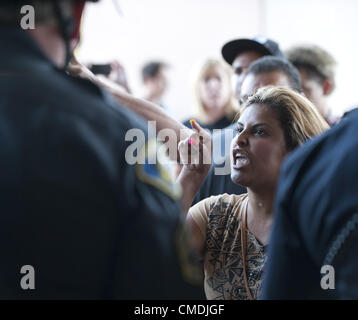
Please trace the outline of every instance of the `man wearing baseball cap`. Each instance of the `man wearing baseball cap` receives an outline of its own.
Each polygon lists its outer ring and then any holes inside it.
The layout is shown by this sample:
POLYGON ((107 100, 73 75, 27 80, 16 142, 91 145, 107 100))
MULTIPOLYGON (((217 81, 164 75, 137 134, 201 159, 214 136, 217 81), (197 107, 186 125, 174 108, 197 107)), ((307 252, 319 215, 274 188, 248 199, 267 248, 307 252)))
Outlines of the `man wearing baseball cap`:
POLYGON ((283 59, 284 55, 280 49, 279 45, 274 41, 270 39, 263 37, 256 37, 249 39, 237 39, 226 43, 222 48, 222 55, 225 61, 232 66, 235 76, 235 92, 238 99, 240 102, 240 92, 242 83, 245 77, 247 71, 250 65, 255 61, 261 58, 261 57, 269 55, 279 57, 283 59))

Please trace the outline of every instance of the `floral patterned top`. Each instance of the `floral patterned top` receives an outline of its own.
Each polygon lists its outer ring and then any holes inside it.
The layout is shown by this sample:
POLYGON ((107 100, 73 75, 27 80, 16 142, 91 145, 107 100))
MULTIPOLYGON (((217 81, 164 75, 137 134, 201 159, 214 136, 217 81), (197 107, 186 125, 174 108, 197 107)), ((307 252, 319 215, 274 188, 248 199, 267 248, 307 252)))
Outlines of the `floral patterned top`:
MULTIPOLYGON (((225 195, 213 196, 198 203, 191 208, 189 213, 199 228, 206 240, 204 250, 204 270, 205 278, 204 286, 207 299, 214 300, 242 300, 249 299, 245 286, 243 271, 241 248, 241 215, 245 213, 248 201, 248 194, 236 195, 225 195)), ((251 232, 247 230, 246 269, 250 291, 255 300, 259 297, 261 287, 263 270, 266 260, 265 247, 261 245, 251 232)))

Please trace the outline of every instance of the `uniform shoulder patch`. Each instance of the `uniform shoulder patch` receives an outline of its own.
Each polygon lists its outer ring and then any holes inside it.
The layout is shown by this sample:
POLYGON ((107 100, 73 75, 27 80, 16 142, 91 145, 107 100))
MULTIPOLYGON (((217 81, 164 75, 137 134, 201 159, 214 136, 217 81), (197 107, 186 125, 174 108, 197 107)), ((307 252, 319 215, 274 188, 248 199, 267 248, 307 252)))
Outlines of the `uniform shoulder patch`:
POLYGON ((155 139, 151 139, 145 144, 139 152, 139 159, 141 159, 140 163, 136 163, 136 174, 140 180, 160 190, 176 201, 181 198, 182 192, 181 186, 174 181, 174 167, 165 152, 164 148, 160 148, 162 144, 155 139))

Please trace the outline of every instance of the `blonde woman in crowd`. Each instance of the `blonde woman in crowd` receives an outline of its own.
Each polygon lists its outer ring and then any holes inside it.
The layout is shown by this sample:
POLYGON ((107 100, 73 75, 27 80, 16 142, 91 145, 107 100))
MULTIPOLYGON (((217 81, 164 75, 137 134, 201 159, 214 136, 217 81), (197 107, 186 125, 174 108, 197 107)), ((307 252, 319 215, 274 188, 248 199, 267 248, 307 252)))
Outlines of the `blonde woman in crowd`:
MULTIPOLYGON (((211 130, 224 128, 230 125, 234 119, 237 109, 231 82, 232 70, 224 61, 217 59, 208 59, 202 65, 196 79, 194 87, 195 101, 195 106, 194 117, 190 119, 194 119, 204 128, 211 130)), ((191 128, 189 119, 184 123, 187 127, 191 128)))

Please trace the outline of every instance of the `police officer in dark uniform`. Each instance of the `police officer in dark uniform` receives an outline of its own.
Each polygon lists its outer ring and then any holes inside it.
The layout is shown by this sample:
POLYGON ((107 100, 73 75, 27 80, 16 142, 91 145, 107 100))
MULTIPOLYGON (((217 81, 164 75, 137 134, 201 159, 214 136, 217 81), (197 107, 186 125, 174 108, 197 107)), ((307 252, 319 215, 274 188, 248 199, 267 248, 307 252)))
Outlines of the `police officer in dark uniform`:
POLYGON ((277 196, 274 225, 270 242, 270 246, 262 297, 264 299, 358 299, 358 261, 356 257, 358 250, 358 108, 351 112, 338 124, 321 136, 314 139, 292 154, 285 163, 281 175, 277 196))
MULTIPOLYGON (((180 219, 179 191, 169 178, 168 169, 159 163, 151 164, 145 159, 145 164, 129 165, 124 157, 131 142, 124 139, 128 130, 136 128, 146 132, 144 121, 128 110, 115 103, 113 98, 88 81, 69 76, 64 70, 70 55, 70 40, 76 40, 81 15, 85 1, 41 1, 35 2, 11 0, 0 5, 0 180, 0 299, 7 299, 192 299, 203 298, 198 276, 180 219), (51 22, 36 20, 36 30, 24 31, 20 26, 20 9, 23 4, 34 4, 37 18, 41 20, 40 11, 45 7, 51 11, 51 22), (57 28, 52 22, 57 20, 57 28), (72 10, 65 10, 66 5, 72 10)), ((156 143, 143 141, 142 149, 147 151, 146 157, 156 154, 156 143)))

